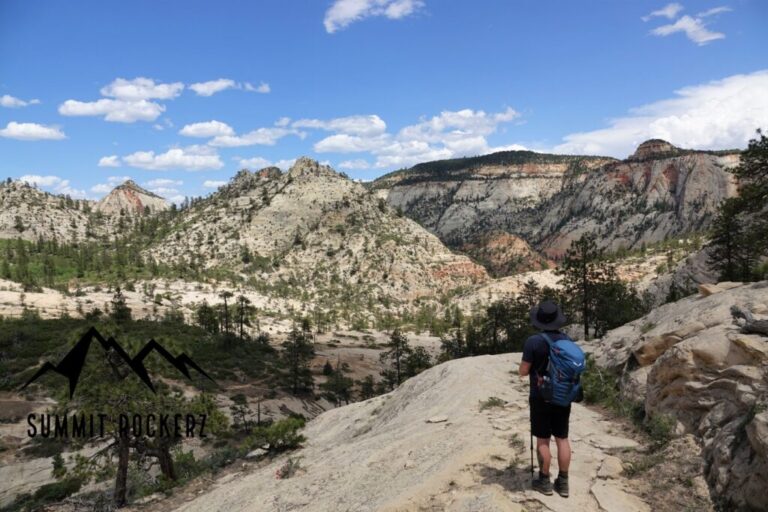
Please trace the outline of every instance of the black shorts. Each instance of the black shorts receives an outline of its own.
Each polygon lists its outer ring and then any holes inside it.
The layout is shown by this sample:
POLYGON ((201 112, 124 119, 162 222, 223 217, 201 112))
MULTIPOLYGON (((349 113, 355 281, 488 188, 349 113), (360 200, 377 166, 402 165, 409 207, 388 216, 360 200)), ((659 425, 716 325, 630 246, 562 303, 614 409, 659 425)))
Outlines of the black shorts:
POLYGON ((531 424, 531 430, 534 436, 540 438, 549 438, 553 436, 564 439, 568 437, 569 425, 569 419, 571 406, 564 407, 548 403, 539 398, 535 398, 529 397, 531 424))

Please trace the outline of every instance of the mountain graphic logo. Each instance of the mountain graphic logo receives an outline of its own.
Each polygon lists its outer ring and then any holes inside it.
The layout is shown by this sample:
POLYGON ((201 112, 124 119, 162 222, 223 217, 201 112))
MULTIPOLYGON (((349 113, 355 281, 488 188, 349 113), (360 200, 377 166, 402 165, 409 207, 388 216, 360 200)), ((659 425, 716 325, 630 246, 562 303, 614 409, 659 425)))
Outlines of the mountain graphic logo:
POLYGON ((137 355, 131 358, 112 336, 106 339, 92 326, 56 366, 47 361, 21 389, 24 389, 43 375, 52 371, 67 378, 69 382, 70 398, 73 396, 89 350, 93 339, 97 340, 106 352, 114 351, 142 381, 152 392, 157 393, 154 386, 143 363, 144 359, 153 351, 159 354, 191 381, 190 367, 212 381, 211 377, 188 356, 183 353, 175 357, 156 341, 152 339, 141 349, 137 355))

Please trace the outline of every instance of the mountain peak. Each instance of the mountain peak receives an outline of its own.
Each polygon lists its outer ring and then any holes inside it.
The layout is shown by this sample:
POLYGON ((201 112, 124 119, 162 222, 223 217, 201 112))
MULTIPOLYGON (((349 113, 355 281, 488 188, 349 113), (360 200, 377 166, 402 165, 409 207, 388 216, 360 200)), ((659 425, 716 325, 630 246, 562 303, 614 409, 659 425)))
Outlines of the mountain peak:
POLYGON ((335 171, 329 166, 321 164, 315 160, 305 156, 302 156, 296 160, 293 166, 289 169, 288 174, 290 177, 311 176, 317 176, 340 177, 340 174, 335 171))
POLYGON ((170 207, 165 199, 158 195, 139 186, 135 181, 128 179, 116 187, 96 204, 96 210, 106 213, 113 214, 123 211, 130 214, 143 214, 147 206, 151 212, 156 212, 166 210, 170 207))
POLYGON ((663 154, 668 154, 677 152, 680 149, 665 140, 659 139, 649 139, 639 145, 634 154, 629 158, 634 159, 643 159, 663 154))

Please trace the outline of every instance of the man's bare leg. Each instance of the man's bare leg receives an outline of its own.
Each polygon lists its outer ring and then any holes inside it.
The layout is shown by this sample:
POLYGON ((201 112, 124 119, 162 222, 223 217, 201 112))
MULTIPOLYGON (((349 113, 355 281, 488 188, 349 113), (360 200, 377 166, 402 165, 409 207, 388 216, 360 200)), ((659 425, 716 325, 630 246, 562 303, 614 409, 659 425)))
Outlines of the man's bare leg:
MULTIPOLYGON (((555 441, 557 449, 558 468, 560 472, 567 474, 568 472, 571 459, 571 449, 569 441, 567 438, 559 438, 555 437, 555 441)), ((547 445, 547 452, 549 452, 549 448, 547 445)))
POLYGON ((550 447, 550 438, 537 438, 537 453, 539 464, 539 469, 542 474, 549 475, 550 473, 551 456, 550 447))

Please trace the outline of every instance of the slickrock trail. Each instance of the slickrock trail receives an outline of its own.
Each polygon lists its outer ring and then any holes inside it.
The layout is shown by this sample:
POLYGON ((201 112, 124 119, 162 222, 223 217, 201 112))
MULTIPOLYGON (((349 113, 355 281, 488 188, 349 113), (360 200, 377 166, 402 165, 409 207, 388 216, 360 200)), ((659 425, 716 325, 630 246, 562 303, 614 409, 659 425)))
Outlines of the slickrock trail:
POLYGON ((516 375, 520 353, 461 359, 442 364, 407 381, 392 393, 323 413, 307 424, 305 447, 257 469, 247 469, 218 478, 206 488, 191 491, 133 510, 235 511, 409 511, 413 510, 488 511, 546 510, 557 511, 650 511, 650 507, 634 494, 631 484, 621 476, 620 452, 638 447, 638 442, 614 434, 617 425, 581 405, 575 403, 571 419, 573 461, 570 472, 570 498, 542 495, 530 490, 530 460, 527 400, 528 384, 516 375), (275 472, 290 457, 299 458, 301 469, 290 479, 276 479, 275 472), (503 406, 480 409, 488 397, 497 397, 506 402, 503 406))

